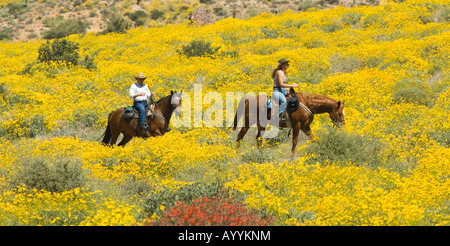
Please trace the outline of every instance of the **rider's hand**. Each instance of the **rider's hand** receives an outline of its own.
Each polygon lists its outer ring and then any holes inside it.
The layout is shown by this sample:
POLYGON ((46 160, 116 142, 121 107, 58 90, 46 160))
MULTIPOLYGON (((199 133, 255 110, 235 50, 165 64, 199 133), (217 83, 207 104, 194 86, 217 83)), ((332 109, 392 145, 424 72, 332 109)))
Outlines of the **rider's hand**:
POLYGON ((294 84, 293 87, 294 88, 298 88, 298 84, 294 84))

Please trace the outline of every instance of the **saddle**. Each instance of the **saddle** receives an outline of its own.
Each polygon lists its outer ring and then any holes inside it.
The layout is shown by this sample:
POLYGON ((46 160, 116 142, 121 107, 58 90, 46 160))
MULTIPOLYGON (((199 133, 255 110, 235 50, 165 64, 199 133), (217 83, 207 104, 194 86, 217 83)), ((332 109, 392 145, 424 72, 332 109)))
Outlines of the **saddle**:
MULTIPOLYGON (((132 106, 128 106, 123 109, 125 109, 122 114, 122 118, 125 120, 131 120, 136 119, 134 123, 134 131, 137 136, 137 129, 138 119, 140 118, 138 110, 134 107, 132 106)), ((154 103, 148 103, 145 109, 145 112, 146 118, 150 119, 150 125, 149 127, 151 128, 153 121, 155 117, 160 119, 165 122, 166 126, 168 124, 167 120, 162 116, 154 111, 156 104, 154 103)), ((170 129, 166 131, 168 131, 171 129, 169 128, 170 129)))
MULTIPOLYGON (((289 92, 291 96, 288 100, 286 110, 284 111, 279 124, 280 127, 286 127, 290 128, 291 124, 290 120, 289 113, 297 111, 297 110, 300 105, 300 103, 298 99, 294 89, 290 88, 289 92)), ((272 97, 268 97, 267 102, 267 109, 272 109, 273 107, 272 97)))
MULTIPOLYGON (((123 112, 122 117, 122 118, 126 120, 135 119, 139 119, 139 113, 138 111, 135 107, 131 106, 127 106, 123 112)), ((146 116, 150 116, 153 115, 154 112, 152 107, 154 107, 154 105, 152 104, 147 104, 145 111, 146 111, 146 116), (149 113, 150 110, 150 115, 149 113)))
MULTIPOLYGON (((290 88, 290 93, 291 97, 288 99, 287 104, 287 111, 292 112, 295 112, 298 108, 300 104, 295 92, 296 91, 292 88, 290 88)), ((272 109, 273 107, 272 97, 268 97, 267 102, 267 109, 272 109)), ((286 111, 284 112, 285 114, 286 112, 286 111)))
POLYGON ((298 108, 300 104, 296 94, 294 88, 291 87, 289 91, 290 95, 291 93, 291 98, 288 99, 287 106, 287 110, 290 112, 295 112, 298 108))

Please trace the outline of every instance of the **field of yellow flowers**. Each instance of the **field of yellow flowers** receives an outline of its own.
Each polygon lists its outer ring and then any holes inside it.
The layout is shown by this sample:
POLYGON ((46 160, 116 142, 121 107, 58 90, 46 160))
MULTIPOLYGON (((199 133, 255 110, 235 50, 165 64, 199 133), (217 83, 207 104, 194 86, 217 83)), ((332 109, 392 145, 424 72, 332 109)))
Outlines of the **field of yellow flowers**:
MULTIPOLYGON (((176 213, 174 209, 222 197, 225 205, 231 199, 240 204, 235 206, 248 218, 266 218, 270 225, 450 225, 450 45, 450 0, 408 0, 403 2, 391 1, 372 7, 337 8, 296 13, 286 12, 280 15, 263 14, 247 20, 227 19, 205 26, 182 24, 129 30, 126 34, 100 34, 73 35, 66 38, 79 45, 80 57, 93 56, 96 69, 58 63, 37 63, 38 49, 46 40, 20 42, 2 41, 0 48, 0 225, 144 225, 161 224, 160 219, 176 213), (194 99, 193 85, 202 84, 202 93, 217 92, 225 98, 226 92, 272 92, 271 71, 282 56, 292 62, 288 72, 288 83, 299 83, 298 90, 307 93, 322 94, 338 100, 345 100, 346 126, 339 130, 332 128, 328 116, 317 115, 311 127, 318 139, 302 139, 296 159, 289 159, 291 142, 284 130, 277 139, 267 140, 261 149, 256 148, 254 134, 248 134, 240 148, 235 148, 236 133, 227 127, 177 127, 160 138, 134 139, 124 147, 108 147, 99 143, 110 111, 133 104, 127 95, 134 76, 141 72, 148 76, 146 82, 158 99, 170 94, 170 90, 181 91, 194 99), (210 42, 214 55, 188 57, 181 50, 194 40, 210 42)), ((203 226, 215 221, 200 221, 203 226)), ((236 218, 235 224, 243 224, 236 218)))

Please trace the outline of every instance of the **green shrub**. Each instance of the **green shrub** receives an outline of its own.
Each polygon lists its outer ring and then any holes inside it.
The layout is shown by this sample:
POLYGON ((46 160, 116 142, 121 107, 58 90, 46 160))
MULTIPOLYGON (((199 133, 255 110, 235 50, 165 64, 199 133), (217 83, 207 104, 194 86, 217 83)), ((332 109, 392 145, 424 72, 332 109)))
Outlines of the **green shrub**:
POLYGON ((46 190, 52 192, 60 192, 73 189, 84 186, 86 180, 81 161, 65 158, 52 160, 46 157, 25 157, 20 161, 19 165, 21 169, 18 173, 12 180, 11 184, 15 186, 23 185, 29 189, 46 190))
POLYGON ((279 31, 277 30, 272 29, 264 27, 265 28, 261 28, 261 31, 264 35, 266 39, 277 39, 280 35, 279 31))
POLYGON ((259 13, 259 11, 255 8, 252 7, 248 9, 247 14, 249 18, 252 18, 258 15, 259 13))
POLYGON ((9 93, 9 89, 7 85, 3 82, 1 83, 0 84, 0 95, 6 102, 6 97, 9 93))
POLYGON ((445 129, 447 130, 439 131, 433 131, 429 133, 431 139, 435 140, 437 142, 443 146, 448 147, 450 147, 450 129, 445 129))
POLYGON ((219 47, 213 47, 211 46, 211 42, 207 42, 202 40, 192 40, 188 45, 184 45, 179 53, 184 54, 189 58, 191 57, 212 56, 217 53, 217 51, 221 48, 219 47))
POLYGON ((164 16, 164 12, 161 11, 156 9, 153 9, 150 13, 150 18, 154 20, 156 20, 164 16))
POLYGON ((241 155, 241 158, 242 162, 247 163, 265 163, 269 162, 274 161, 276 156, 275 155, 272 150, 268 150, 256 148, 255 148, 245 152, 241 155))
POLYGON ((367 137, 348 133, 342 130, 330 127, 327 127, 324 132, 320 132, 317 139, 308 143, 303 150, 308 154, 312 154, 313 156, 309 158, 307 162, 311 164, 317 163, 324 164, 328 161, 338 163, 350 162, 359 166, 367 166, 372 168, 376 168, 381 164, 380 161, 381 151, 383 148, 383 144, 375 139, 370 139, 367 137))
POLYGON ((129 22, 123 17, 117 14, 110 14, 108 18, 107 24, 107 28, 101 33, 103 34, 112 33, 110 32, 117 33, 126 33, 126 30, 130 28, 131 26, 129 22))
POLYGON ((77 43, 74 43, 65 39, 56 40, 51 44, 48 40, 47 43, 40 46, 38 52, 39 52, 38 61, 41 62, 45 62, 56 61, 69 63, 74 65, 78 64, 79 55, 78 53, 79 47, 77 43))
POLYGON ((131 20, 135 22, 135 26, 143 26, 145 24, 145 20, 147 17, 147 13, 145 11, 141 10, 138 10, 132 13, 126 14, 130 19, 131 20))
POLYGON ((82 5, 83 3, 83 2, 79 0, 75 0, 74 2, 73 0, 73 7, 77 7, 82 5))
POLYGON ((365 16, 361 18, 361 23, 364 28, 366 28, 372 25, 378 25, 384 26, 385 24, 381 17, 380 18, 378 14, 372 14, 365 16))
POLYGON ((439 11, 439 19, 441 19, 443 23, 445 20, 445 22, 449 22, 450 20, 450 6, 446 5, 444 5, 439 11))
POLYGON ((354 12, 350 12, 350 13, 343 14, 341 19, 342 23, 343 23, 347 25, 355 25, 360 22, 360 20, 363 15, 364 14, 354 12))
POLYGON ((319 8, 321 7, 319 2, 307 1, 302 2, 298 3, 298 9, 296 10, 301 11, 305 11, 311 8, 319 8))
POLYGON ((7 27, 9 28, 2 28, 0 31, 0 40, 7 39, 7 40, 11 40, 13 37, 13 33, 14 33, 12 29, 13 28, 7 27))
POLYGON ((45 121, 45 117, 41 115, 35 115, 35 116, 28 118, 25 122, 25 124, 26 126, 22 128, 27 130, 28 131, 26 135, 28 137, 36 137, 38 134, 43 133, 48 131, 45 121))
MULTIPOLYGON (((17 124, 12 126, 5 126, 0 129, 0 136, 9 139, 13 139, 19 137, 29 137, 33 138, 42 133, 48 132, 47 126, 45 122, 45 116, 39 115, 34 116, 20 119, 17 120, 17 124)), ((14 105, 14 103, 10 101, 12 97, 8 98, 9 105, 14 105)))
POLYGON ((412 103, 418 105, 431 106, 433 94, 430 87, 423 83, 408 79, 399 82, 394 86, 394 90, 392 94, 394 103, 412 103))
POLYGON ((339 4, 339 0, 325 0, 323 1, 331 5, 332 4, 339 4))
POLYGON ((54 19, 47 19, 43 22, 49 27, 49 30, 45 30, 42 32, 42 36, 44 39, 48 39, 63 38, 70 35, 75 34, 85 34, 87 29, 90 25, 90 23, 81 20, 75 19, 67 19, 58 18, 54 19))
POLYGON ((80 65, 87 68, 88 69, 96 69, 97 67, 94 62, 94 58, 88 55, 86 55, 84 59, 80 61, 80 65))
POLYGON ((14 15, 15 20, 16 19, 21 15, 27 12, 28 10, 27 6, 21 3, 10 3, 6 6, 8 10, 8 12, 10 15, 14 15))
POLYGON ((93 112, 89 112, 89 109, 87 108, 86 107, 85 111, 78 111, 74 113, 73 117, 75 121, 80 122, 83 126, 88 127, 93 127, 96 123, 98 120, 98 115, 93 112))
POLYGON ((393 94, 393 98, 396 103, 412 103, 422 105, 426 105, 430 102, 427 95, 424 91, 419 88, 415 87, 407 87, 409 88, 404 88, 397 91, 393 94))
POLYGON ((323 31, 330 33, 341 30, 342 28, 341 24, 337 23, 330 23, 328 24, 327 24, 321 27, 323 31))
POLYGON ((351 73, 360 68, 361 64, 360 60, 356 57, 352 56, 348 56, 336 53, 331 56, 329 62, 331 66, 331 72, 332 74, 337 73, 351 73))
POLYGON ((227 11, 221 7, 216 7, 213 9, 216 15, 217 14, 219 16, 225 16, 227 15, 227 11))

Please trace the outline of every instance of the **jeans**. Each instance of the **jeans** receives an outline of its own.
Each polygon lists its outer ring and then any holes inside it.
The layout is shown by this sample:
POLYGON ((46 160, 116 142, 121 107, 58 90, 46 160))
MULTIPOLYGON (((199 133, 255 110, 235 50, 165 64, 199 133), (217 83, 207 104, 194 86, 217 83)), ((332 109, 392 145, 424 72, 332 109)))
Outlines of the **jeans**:
POLYGON ((272 94, 272 98, 277 101, 277 102, 279 106, 279 117, 281 117, 285 109, 287 103, 286 96, 285 98, 286 93, 284 89, 285 88, 275 88, 272 94))
POLYGON ((146 114, 145 110, 147 103, 147 101, 134 101, 133 107, 134 107, 138 110, 139 114, 140 124, 141 128, 144 128, 146 121, 146 114))

